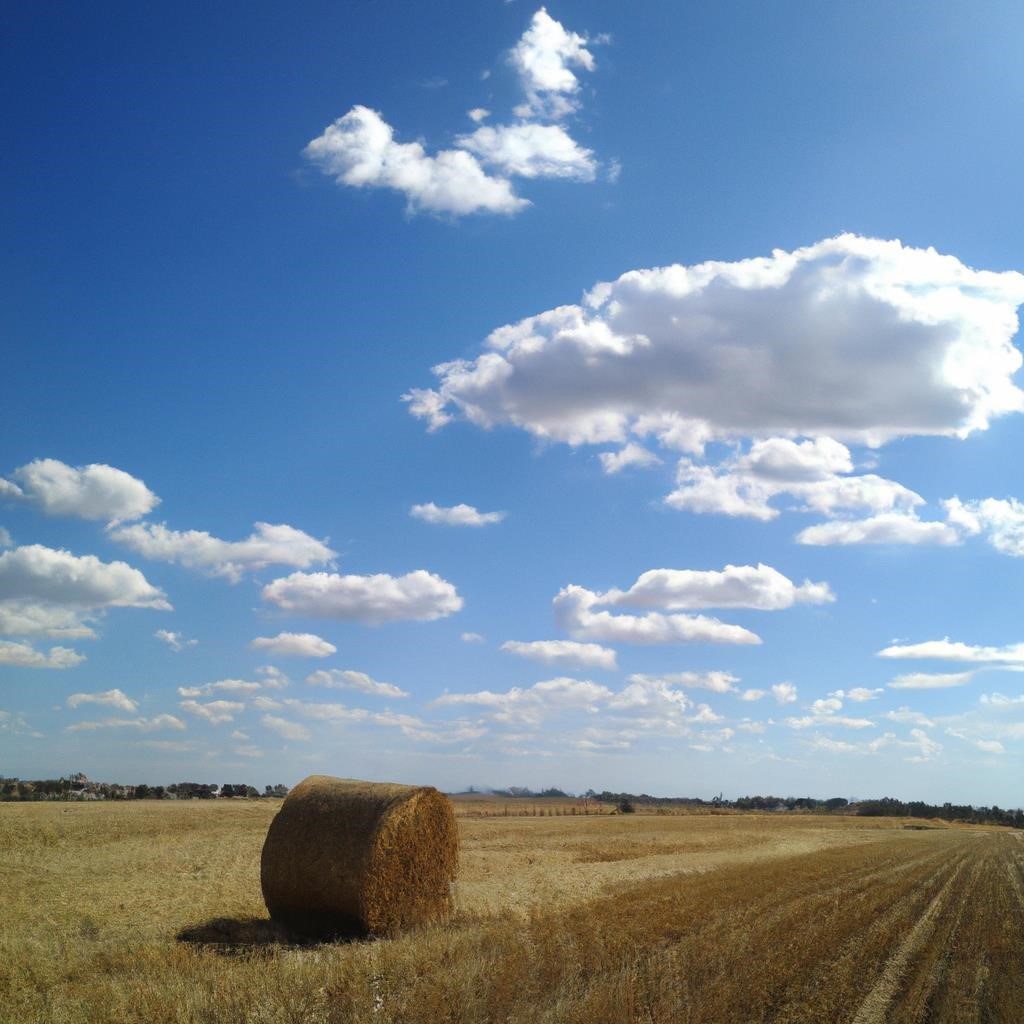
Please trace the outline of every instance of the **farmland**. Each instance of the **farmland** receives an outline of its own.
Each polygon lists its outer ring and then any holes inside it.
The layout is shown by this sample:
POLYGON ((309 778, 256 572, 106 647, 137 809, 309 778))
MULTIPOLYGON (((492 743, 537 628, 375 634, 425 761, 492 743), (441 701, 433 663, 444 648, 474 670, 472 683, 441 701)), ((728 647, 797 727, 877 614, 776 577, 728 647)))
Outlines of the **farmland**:
POLYGON ((23 1022, 271 1022, 597 1021, 1006 1022, 1024 1019, 1024 842, 1018 831, 951 826, 906 828, 903 820, 777 815, 514 815, 492 805, 460 805, 461 859, 453 921, 390 941, 296 946, 267 922, 259 887, 259 851, 277 800, 113 804, 29 804, 0 806, 0 1020, 23 1022))

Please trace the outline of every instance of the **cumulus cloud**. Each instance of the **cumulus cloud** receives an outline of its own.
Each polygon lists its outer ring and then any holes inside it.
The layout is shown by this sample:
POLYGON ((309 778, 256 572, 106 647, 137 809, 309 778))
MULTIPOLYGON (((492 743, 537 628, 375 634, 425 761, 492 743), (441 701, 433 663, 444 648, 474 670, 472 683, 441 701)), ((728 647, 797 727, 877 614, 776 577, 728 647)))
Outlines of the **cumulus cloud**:
POLYGON ((459 147, 472 153, 484 164, 494 168, 498 173, 531 179, 540 177, 559 178, 588 182, 595 180, 597 164, 591 151, 578 145, 560 125, 545 125, 533 123, 479 127, 473 133, 459 136, 456 141, 459 147))
POLYGON ((609 608, 645 609, 660 608, 673 612, 710 608, 773 610, 788 608, 796 603, 825 603, 835 599, 827 583, 805 582, 799 586, 769 566, 727 566, 721 571, 658 569, 646 571, 627 591, 613 589, 599 594, 573 584, 565 588, 554 599, 556 617, 560 625, 578 639, 646 644, 705 642, 757 644, 761 642, 759 636, 744 628, 702 615, 667 614, 649 610, 646 615, 614 614, 609 608))
POLYGON ((881 717, 894 722, 903 723, 907 723, 930 728, 935 726, 935 722, 924 714, 914 711, 906 706, 902 706, 894 711, 884 712, 881 717))
POLYGON ((1024 643, 1011 644, 1002 647, 970 645, 959 641, 952 641, 947 637, 943 639, 911 644, 895 643, 879 651, 877 656, 896 659, 929 659, 976 663, 1002 663, 1011 665, 1024 664, 1024 643))
POLYGON ((460 638, 464 643, 471 644, 479 644, 485 642, 485 638, 480 634, 475 632, 468 631, 460 634, 460 638))
POLYGON ((93 464, 76 468, 54 459, 38 459, 15 470, 11 475, 16 482, 0 480, 0 497, 20 498, 33 503, 47 515, 72 517, 116 523, 140 518, 150 512, 161 501, 143 482, 124 471, 104 464, 93 464))
POLYGON ((719 643, 758 644, 762 642, 756 634, 740 626, 724 623, 716 618, 700 615, 649 613, 644 615, 614 614, 606 610, 594 611, 601 602, 601 595, 571 584, 559 592, 553 602, 557 623, 575 638, 606 643, 623 643, 648 645, 694 643, 719 643))
POLYGON ((1000 754, 1005 752, 1005 748, 1001 742, 997 740, 990 740, 980 739, 975 741, 975 746, 983 752, 990 753, 1000 754))
POLYGON ((542 7, 534 14, 528 27, 509 55, 510 63, 517 73, 527 101, 516 110, 517 115, 525 117, 535 116, 550 119, 559 119, 578 109, 579 81, 573 69, 594 70, 595 64, 593 55, 586 47, 589 40, 584 36, 567 30, 542 7))
POLYGON ((889 688, 898 689, 939 689, 956 687, 964 685, 970 682, 974 675, 974 670, 958 673, 908 673, 893 678, 888 684, 889 688))
POLYGON ((288 525, 257 522, 251 535, 243 541, 224 541, 204 531, 174 531, 161 524, 137 524, 112 530, 110 536, 148 559, 174 563, 215 576, 223 576, 236 582, 247 572, 254 572, 272 565, 282 565, 300 568, 331 562, 337 555, 326 543, 288 525))
POLYGON ((430 503, 413 505, 410 510, 410 515, 429 523, 451 526, 463 526, 478 527, 500 522, 505 518, 506 512, 495 512, 481 513, 475 507, 465 504, 460 504, 450 507, 439 506, 430 501, 430 503))
POLYGON ((1016 705, 1024 705, 1024 694, 1013 697, 996 692, 991 694, 984 694, 979 698, 982 704, 998 708, 1003 708, 1012 707, 1016 705))
POLYGON ((234 720, 234 716, 244 710, 246 704, 242 702, 219 699, 205 703, 201 703, 193 699, 188 699, 180 702, 180 706, 184 711, 213 725, 223 724, 234 720))
POLYGON ((579 107, 579 83, 572 68, 592 70, 595 64, 583 37, 567 30, 541 8, 509 56, 526 98, 513 112, 518 120, 513 124, 483 125, 491 112, 481 106, 470 109, 467 116, 479 127, 455 137, 454 147, 431 153, 421 141, 399 142, 394 129, 377 110, 357 104, 304 147, 304 156, 340 185, 357 188, 387 188, 405 196, 408 211, 460 216, 481 213, 514 214, 531 205, 516 193, 510 179, 550 178, 586 182, 595 180, 599 166, 591 151, 579 145, 558 122, 579 107))
POLYGON ((445 617, 461 610, 463 601, 452 584, 438 576, 423 570, 417 570, 400 577, 383 574, 365 576, 328 573, 296 573, 273 581, 262 589, 263 600, 293 614, 376 625, 396 621, 430 621, 445 617))
POLYGON ((951 256, 881 240, 845 234, 801 249, 748 260, 635 270, 593 288, 581 305, 565 305, 494 330, 479 358, 444 363, 435 368, 439 386, 408 393, 413 411, 436 427, 458 415, 483 428, 508 423, 541 438, 573 444, 625 443, 649 423, 661 421, 694 438, 828 438, 877 446, 894 438, 915 435, 963 436, 986 428, 993 418, 1022 409, 1024 396, 1011 379, 1023 360, 1011 342, 1018 328, 1016 309, 1024 299, 1024 274, 975 271, 951 256))
POLYGON ((842 700, 844 699, 856 702, 864 702, 872 700, 884 692, 884 688, 874 688, 856 687, 845 691, 841 689, 835 691, 829 695, 842 700))
POLYGON ((0 664, 25 668, 65 669, 74 667, 85 661, 85 657, 72 649, 59 646, 51 647, 48 652, 44 653, 25 643, 0 640, 0 664))
POLYGON ((658 675, 634 674, 627 677, 630 683, 654 684, 672 687, 680 686, 685 688, 703 689, 719 693, 731 693, 736 691, 736 684, 740 680, 728 672, 714 671, 703 673, 685 671, 658 675))
MULTIPOLYGON (((10 533, 4 528, 0 526, 0 549, 14 546, 13 544, 13 540, 10 533)), ((3 497, 3 491, 0 489, 0 497, 3 497)))
POLYGON ((587 680, 560 677, 536 683, 528 688, 515 687, 504 692, 481 691, 466 693, 447 693, 435 699, 434 704, 440 706, 467 704, 487 708, 496 721, 537 725, 551 712, 568 708, 595 711, 601 701, 611 697, 612 692, 605 686, 587 680))
POLYGON ((264 715, 261 719, 262 724, 267 728, 275 732, 286 740, 306 742, 311 738, 311 734, 305 726, 276 716, 264 715))
POLYGON ((807 545, 910 544, 951 546, 961 543, 961 534, 950 524, 937 521, 922 521, 914 513, 886 513, 860 520, 836 520, 807 527, 797 535, 797 542, 807 545))
POLYGON ((634 442, 629 442, 617 451, 600 453, 599 458, 604 472, 610 475, 615 474, 631 466, 642 467, 660 464, 661 460, 650 450, 634 442))
POLYGON ((774 698, 780 705, 784 704, 795 703, 797 699, 797 689, 794 684, 787 682, 771 685, 771 692, 774 698))
POLYGON ((949 521, 971 535, 984 534, 992 547, 1001 552, 1016 557, 1024 556, 1024 504, 1016 499, 1002 499, 988 498, 977 501, 962 502, 956 497, 943 502, 949 521))
POLYGON ((70 733, 111 728, 118 729, 133 729, 142 732, 148 732, 165 729, 185 730, 185 722, 170 714, 162 714, 151 718, 139 717, 131 719, 111 718, 95 721, 84 721, 65 727, 65 731, 70 733))
POLYGON ((138 710, 138 703, 124 694, 121 690, 117 688, 97 693, 76 693, 69 696, 65 702, 68 707, 75 708, 85 704, 94 704, 111 706, 123 711, 132 712, 138 710))
POLYGON ((265 683, 231 678, 227 678, 198 686, 179 686, 177 691, 180 696, 191 698, 226 692, 233 693, 237 695, 246 695, 255 693, 263 689, 265 683))
POLYGON ((394 684, 375 680, 365 673, 359 671, 331 669, 332 670, 319 670, 308 675, 305 682, 310 685, 342 689, 349 689, 373 695, 394 698, 407 697, 409 694, 394 684))
POLYGON ((525 208, 530 202, 515 195, 511 183, 505 178, 488 175, 475 157, 462 149, 443 150, 430 156, 420 142, 400 143, 395 141, 394 130, 378 112, 362 105, 357 105, 326 128, 304 148, 304 155, 339 184, 354 187, 384 187, 405 195, 409 210, 460 215, 484 212, 510 214, 525 208))
POLYGON ((615 651, 597 644, 560 640, 524 641, 507 641, 502 644, 500 649, 518 656, 552 665, 563 665, 577 667, 587 667, 613 670, 617 668, 615 651))
POLYGON ((337 647, 315 634, 282 632, 274 637, 257 637, 249 644, 253 649, 263 651, 273 655, 322 658, 336 653, 337 647))
POLYGON ((180 633, 161 629, 154 632, 154 636, 163 642, 175 652, 180 652, 188 647, 195 646, 199 643, 197 639, 187 639, 180 633))
POLYGON ((627 591, 613 589, 597 595, 599 605, 633 608, 664 608, 670 610, 691 610, 711 608, 750 609, 765 611, 785 609, 797 603, 819 604, 834 601, 834 597, 827 583, 805 582, 799 586, 770 566, 760 564, 755 567, 727 565, 722 571, 655 569, 644 572, 627 591))
POLYGON ((830 516, 853 511, 885 512, 895 509, 908 510, 922 504, 924 499, 898 483, 873 474, 855 474, 850 449, 832 438, 823 437, 797 442, 781 436, 752 442, 745 453, 738 453, 713 466, 701 464, 689 458, 681 459, 676 470, 677 488, 664 499, 671 507, 698 513, 712 513, 767 520, 777 517, 780 511, 771 501, 785 495, 797 511, 816 512, 830 516))
POLYGON ((45 635, 71 638, 92 636, 94 631, 85 623, 113 607, 131 607, 167 610, 171 608, 162 591, 151 585, 139 571, 120 561, 106 563, 93 556, 76 556, 67 551, 53 549, 40 545, 28 545, 0 552, 0 632, 16 636, 45 635))

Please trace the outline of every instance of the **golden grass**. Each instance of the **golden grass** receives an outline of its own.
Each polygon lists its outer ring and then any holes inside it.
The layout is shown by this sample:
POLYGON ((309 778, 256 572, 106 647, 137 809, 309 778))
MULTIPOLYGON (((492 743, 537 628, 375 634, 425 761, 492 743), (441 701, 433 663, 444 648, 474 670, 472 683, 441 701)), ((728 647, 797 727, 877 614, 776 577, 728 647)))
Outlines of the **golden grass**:
POLYGON ((715 1022, 1015 1022, 1024 1019, 1024 842, 1019 834, 993 829, 904 830, 900 821, 764 816, 463 819, 460 823, 463 845, 458 913, 453 921, 384 941, 312 946, 286 945, 268 934, 259 886, 259 854, 274 802, 0 805, 0 1020, 30 1024, 112 1021, 153 1024, 298 1024, 470 1022, 715 1022), (245 940, 235 948, 174 941, 181 928, 224 920, 220 934, 245 940), (587 851, 640 852, 641 856, 586 860, 587 851))

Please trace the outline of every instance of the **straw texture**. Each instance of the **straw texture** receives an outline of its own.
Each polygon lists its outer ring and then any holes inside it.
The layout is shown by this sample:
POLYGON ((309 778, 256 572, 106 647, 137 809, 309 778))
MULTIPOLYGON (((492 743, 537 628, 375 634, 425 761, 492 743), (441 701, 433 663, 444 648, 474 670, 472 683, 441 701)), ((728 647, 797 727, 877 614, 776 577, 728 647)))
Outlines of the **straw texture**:
POLYGON ((451 908, 450 884, 456 874, 458 859, 458 837, 454 814, 449 799, 435 789, 310 775, 291 791, 268 829, 261 860, 261 885, 270 917, 299 933, 317 935, 361 932, 386 936, 447 917, 451 908))

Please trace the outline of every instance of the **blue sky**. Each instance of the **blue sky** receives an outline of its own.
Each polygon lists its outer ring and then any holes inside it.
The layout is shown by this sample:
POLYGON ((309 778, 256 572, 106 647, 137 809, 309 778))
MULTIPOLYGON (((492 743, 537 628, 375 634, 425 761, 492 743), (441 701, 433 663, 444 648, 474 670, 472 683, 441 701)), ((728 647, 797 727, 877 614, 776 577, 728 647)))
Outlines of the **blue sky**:
POLYGON ((508 784, 695 794, 881 795, 1019 806, 1024 744, 1024 632, 1019 623, 1024 494, 1017 455, 1024 430, 1017 311, 1024 299, 1019 114, 1024 84, 1017 53, 1024 15, 1016 4, 669 4, 373 3, 304 6, 28 7, 12 12, 0 72, 9 142, 0 158, 4 202, 0 475, 0 773, 33 778, 77 771, 117 781, 294 782, 312 771, 458 787, 508 784))

